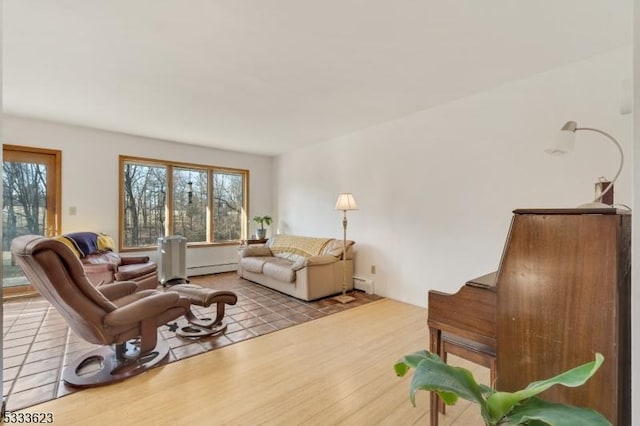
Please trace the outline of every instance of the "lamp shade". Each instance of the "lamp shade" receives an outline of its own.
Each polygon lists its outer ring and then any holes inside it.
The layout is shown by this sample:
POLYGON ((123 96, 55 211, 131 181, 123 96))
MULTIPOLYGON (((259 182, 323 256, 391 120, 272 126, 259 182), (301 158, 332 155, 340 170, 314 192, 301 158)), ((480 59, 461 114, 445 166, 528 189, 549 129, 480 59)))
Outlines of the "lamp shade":
POLYGON ((562 128, 558 133, 552 145, 546 148, 545 151, 547 154, 554 155, 560 155, 565 154, 572 151, 574 147, 575 143, 575 134, 577 126, 575 121, 568 121, 562 128))
POLYGON ((347 211, 350 210, 357 210, 358 208, 354 198, 351 193, 341 193, 338 197, 335 208, 337 210, 347 211))

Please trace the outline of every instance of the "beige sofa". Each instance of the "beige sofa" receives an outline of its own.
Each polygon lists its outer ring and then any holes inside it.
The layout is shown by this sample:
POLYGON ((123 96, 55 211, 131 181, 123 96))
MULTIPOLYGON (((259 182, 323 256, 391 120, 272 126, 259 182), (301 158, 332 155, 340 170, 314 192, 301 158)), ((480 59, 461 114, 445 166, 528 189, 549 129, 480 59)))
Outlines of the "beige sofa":
POLYGON ((239 252, 238 273, 241 277, 303 300, 309 301, 340 293, 343 286, 343 263, 345 264, 347 288, 352 290, 353 284, 353 241, 347 240, 346 261, 342 262, 343 248, 343 240, 286 235, 278 235, 269 239, 264 246, 250 246, 241 248, 239 252))

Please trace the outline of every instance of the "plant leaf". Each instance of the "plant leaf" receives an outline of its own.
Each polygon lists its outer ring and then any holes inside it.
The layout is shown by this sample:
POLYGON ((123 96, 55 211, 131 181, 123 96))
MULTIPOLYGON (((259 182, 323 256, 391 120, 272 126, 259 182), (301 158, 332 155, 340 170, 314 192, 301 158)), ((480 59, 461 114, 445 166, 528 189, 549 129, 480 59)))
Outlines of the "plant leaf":
POLYGON ((491 395, 497 391, 491 387, 483 384, 479 384, 481 391, 485 399, 489 397, 491 395))
POLYGON ((401 377, 405 375, 409 370, 411 368, 416 368, 421 361, 427 358, 433 358, 440 359, 437 355, 429 352, 425 350, 421 350, 409 355, 405 356, 394 365, 394 369, 397 375, 401 377))
POLYGON ((436 391, 445 404, 452 405, 456 403, 459 397, 480 404, 482 415, 487 417, 486 403, 482 393, 493 390, 483 385, 478 385, 470 371, 463 368, 450 366, 442 361, 438 355, 425 350, 422 350, 404 357, 393 366, 397 376, 404 376, 412 368, 416 369, 410 387, 410 400, 415 407, 415 395, 418 390, 436 391))
POLYGON ((447 405, 451 405, 458 401, 458 397, 480 404, 483 415, 486 413, 486 403, 482 394, 482 388, 478 385, 470 371, 463 368, 448 365, 441 361, 439 357, 432 358, 430 357, 422 360, 417 366, 411 383, 410 392, 411 401, 415 406, 415 395, 418 390, 436 391, 447 405))
POLYGON ((577 387, 583 385, 600 367, 604 361, 604 356, 599 353, 595 353, 595 360, 569 370, 556 376, 551 378, 530 383, 525 389, 519 392, 528 393, 532 396, 543 391, 556 384, 560 384, 567 387, 577 387))
POLYGON ((601 426, 612 425, 606 418, 595 410, 568 405, 549 402, 536 397, 532 397, 514 407, 507 417, 508 422, 515 425, 524 424, 536 424, 536 422, 553 426, 568 426, 581 425, 601 426))
POLYGON ((517 403, 540 393, 557 384, 569 387, 576 387, 583 384, 597 371, 604 361, 604 357, 599 353, 595 353, 595 360, 569 370, 551 378, 530 383, 525 389, 513 393, 507 392, 496 392, 487 398, 487 407, 492 420, 498 420, 505 416, 517 403))
POLYGON ((442 391, 436 391, 438 395, 446 405, 453 405, 459 400, 458 395, 452 392, 442 391))

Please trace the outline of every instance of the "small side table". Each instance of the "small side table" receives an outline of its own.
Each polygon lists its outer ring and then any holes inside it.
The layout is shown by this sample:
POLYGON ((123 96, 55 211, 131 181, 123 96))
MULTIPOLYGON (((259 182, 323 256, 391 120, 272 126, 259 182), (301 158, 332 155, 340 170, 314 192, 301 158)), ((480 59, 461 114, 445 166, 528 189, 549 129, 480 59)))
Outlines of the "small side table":
POLYGON ((241 240, 240 245, 242 247, 248 246, 249 245, 264 244, 269 240, 266 238, 262 239, 255 239, 241 240))

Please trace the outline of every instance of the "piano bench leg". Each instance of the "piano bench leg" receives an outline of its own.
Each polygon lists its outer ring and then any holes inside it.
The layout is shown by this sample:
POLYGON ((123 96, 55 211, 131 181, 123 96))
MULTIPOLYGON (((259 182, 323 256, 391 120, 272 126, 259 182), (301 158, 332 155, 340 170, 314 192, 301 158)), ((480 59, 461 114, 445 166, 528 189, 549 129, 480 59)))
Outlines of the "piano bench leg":
MULTIPOLYGON (((442 400, 441 398, 437 397, 438 405, 438 412, 444 414, 446 414, 446 405, 442 400)), ((447 353, 444 349, 444 345, 441 345, 441 354, 439 354, 442 360, 446 365, 447 362, 447 353)))
MULTIPOLYGON (((496 358, 494 354, 486 353, 461 344, 447 337, 443 338, 441 333, 432 333, 432 352, 436 351, 444 363, 448 363, 448 354, 451 353, 462 358, 490 369, 490 384, 493 388, 496 378, 496 358)), ((439 413, 446 414, 446 405, 438 396, 436 392, 431 392, 430 399, 430 422, 431 426, 437 426, 439 413)))
POLYGON ((441 402, 439 397, 438 397, 436 392, 430 392, 430 426, 438 426, 438 420, 439 412, 438 407, 441 402))
MULTIPOLYGON (((442 339, 442 331, 437 328, 429 327, 430 335, 430 352, 438 355, 446 364, 446 354, 444 350, 442 339)), ((438 426, 438 415, 445 412, 445 405, 441 399, 438 396, 436 392, 430 392, 430 426, 438 426)))

